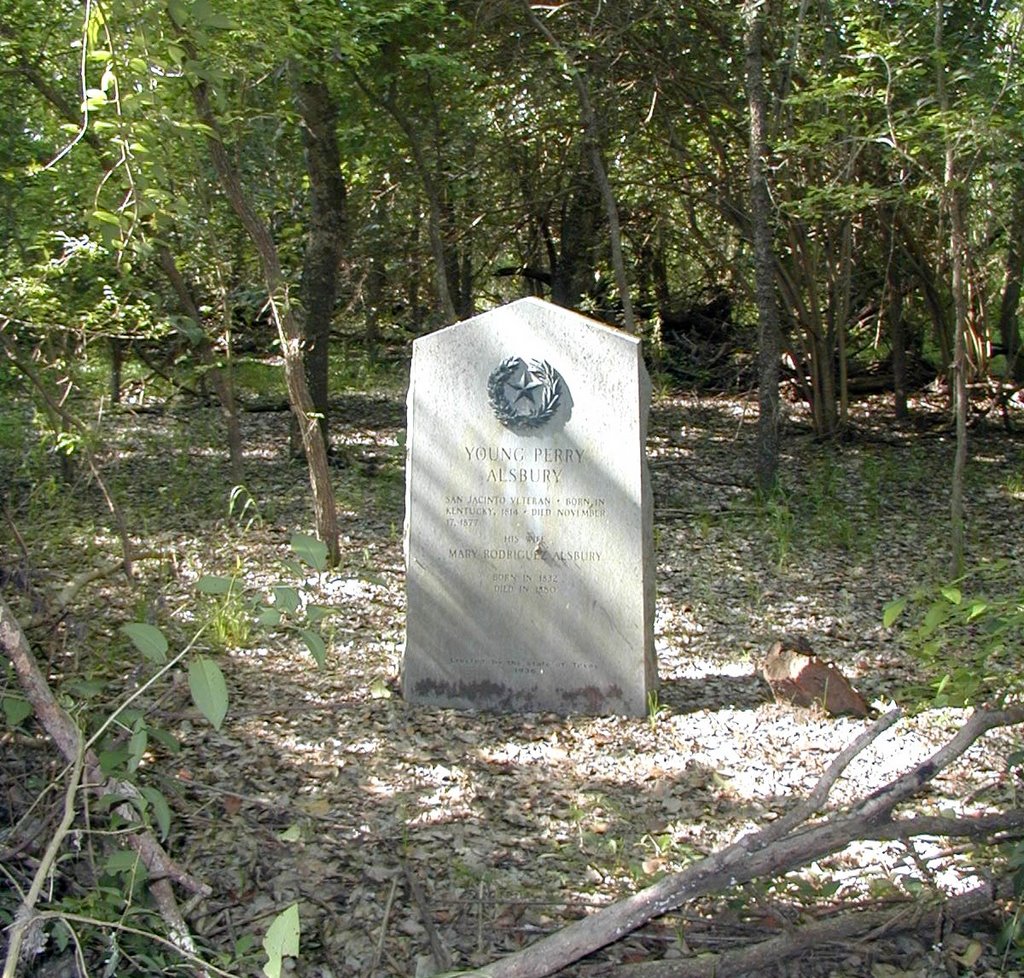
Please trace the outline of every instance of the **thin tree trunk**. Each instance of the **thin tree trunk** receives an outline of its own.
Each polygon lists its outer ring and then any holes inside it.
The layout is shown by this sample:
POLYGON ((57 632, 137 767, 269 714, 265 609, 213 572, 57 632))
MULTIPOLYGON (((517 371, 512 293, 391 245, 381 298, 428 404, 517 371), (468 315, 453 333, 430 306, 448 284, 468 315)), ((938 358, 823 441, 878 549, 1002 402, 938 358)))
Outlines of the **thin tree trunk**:
MULTIPOLYGON (((133 577, 133 546, 123 511, 110 491, 101 473, 95 454, 89 446, 89 437, 92 433, 82 421, 71 413, 64 403, 65 398, 55 396, 34 366, 19 355, 11 339, 0 328, 0 346, 17 369, 26 376, 41 396, 54 426, 69 432, 73 430, 83 436, 80 443, 80 451, 98 488, 116 524, 122 547, 124 571, 128 577, 133 577)), ((0 315, 0 327, 4 326, 5 319, 0 315)), ((67 389, 71 389, 69 380, 67 389)))
POLYGON ((346 230, 346 191, 336 133, 337 107, 326 84, 321 78, 299 80, 296 85, 298 107, 303 120, 302 133, 309 184, 310 209, 308 234, 301 284, 305 317, 304 326, 307 382, 325 443, 329 443, 329 343, 338 286, 338 270, 344 249, 346 230))
POLYGON ((121 400, 122 371, 124 358, 124 341, 121 337, 111 335, 109 339, 110 365, 110 395, 112 404, 119 404, 121 400))
POLYGON ((769 490, 777 484, 780 428, 780 393, 779 389, 781 346, 778 307, 775 284, 771 207, 766 168, 767 144, 767 98, 763 76, 763 8, 759 0, 744 0, 746 63, 745 75, 749 115, 749 194, 755 270, 755 293, 758 312, 759 375, 759 411, 755 468, 757 484, 763 490, 769 490))
POLYGON ((1008 376, 1019 382, 1024 380, 1024 359, 1021 355, 1021 339, 1017 316, 1019 307, 1024 267, 1024 188, 1016 187, 1011 223, 1008 233, 1007 249, 1004 267, 1004 282, 998 322, 998 330, 1006 359, 1008 376))
POLYGON ((608 177, 601 150, 598 118, 590 99, 586 81, 570 54, 557 40, 547 26, 535 13, 529 0, 523 0, 523 7, 532 26, 542 34, 567 67, 577 93, 584 130, 585 147, 595 181, 603 202, 609 226, 609 236, 612 266, 622 305, 622 327, 630 333, 636 332, 636 326, 629 285, 622 248, 621 227, 616 199, 608 177))
MULTIPOLYGON (((204 330, 203 337, 197 347, 200 360, 207 368, 206 373, 212 383, 225 423, 227 433, 231 478, 234 485, 243 484, 244 478, 243 443, 239 413, 232 380, 230 364, 223 366, 218 362, 213 345, 204 330)), ((182 311, 201 329, 203 320, 192 291, 178 267, 169 249, 160 243, 157 247, 157 259, 175 294, 182 311)))
POLYGON ((847 327, 850 315, 850 303, 852 268, 852 248, 853 242, 852 223, 848 218, 843 224, 839 263, 839 273, 837 294, 834 300, 838 369, 839 397, 839 428, 845 428, 849 420, 849 401, 847 347, 847 327))
POLYGON ((904 422, 909 419, 908 398, 909 388, 907 364, 907 332, 903 314, 903 297, 896 256, 895 234, 890 221, 889 232, 890 239, 889 254, 886 271, 886 286, 888 297, 885 307, 889 330, 893 373, 893 395, 894 415, 897 422, 904 422))
POLYGON ((377 94, 361 76, 352 71, 352 75, 357 85, 370 101, 386 110, 406 137, 414 167, 419 175, 428 202, 428 235, 434 263, 434 278, 438 304, 446 321, 450 323, 459 319, 448 278, 449 262, 444 240, 444 209, 440 191, 428 164, 419 135, 409 119, 399 107, 393 91, 385 95, 377 94))
POLYGON ((260 259, 271 312, 279 337, 284 360, 285 378, 291 407, 298 424, 309 472, 318 535, 327 548, 329 563, 337 564, 339 556, 339 528, 326 446, 306 380, 302 333, 291 306, 288 286, 281 268, 277 249, 268 227, 257 215, 243 189, 239 175, 219 135, 216 120, 210 107, 205 82, 200 82, 193 89, 193 97, 199 119, 209 130, 207 142, 212 162, 225 195, 253 243, 260 259))
MULTIPOLYGON (((952 577, 959 578, 963 574, 965 557, 965 506, 964 502, 965 474, 968 454, 967 437, 967 364, 966 349, 968 321, 965 287, 966 240, 963 194, 955 147, 947 135, 943 188, 946 208, 950 219, 949 245, 955 318, 951 384, 956 434, 956 444, 950 494, 952 577)), ((935 0, 934 42, 936 61, 936 85, 939 108, 944 114, 949 112, 950 106, 945 80, 945 68, 943 55, 943 0, 935 0)))

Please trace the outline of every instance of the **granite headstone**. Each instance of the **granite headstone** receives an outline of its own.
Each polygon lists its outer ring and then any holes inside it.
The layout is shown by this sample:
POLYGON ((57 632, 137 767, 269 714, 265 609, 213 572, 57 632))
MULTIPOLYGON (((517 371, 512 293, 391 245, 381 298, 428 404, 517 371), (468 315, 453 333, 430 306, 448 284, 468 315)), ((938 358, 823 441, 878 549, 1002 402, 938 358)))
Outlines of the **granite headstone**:
POLYGON ((411 703, 498 711, 644 715, 657 682, 653 635, 654 595, 651 506, 645 447, 650 388, 638 338, 538 299, 522 299, 415 340, 408 403, 406 514, 407 631, 402 680, 403 694, 411 703))

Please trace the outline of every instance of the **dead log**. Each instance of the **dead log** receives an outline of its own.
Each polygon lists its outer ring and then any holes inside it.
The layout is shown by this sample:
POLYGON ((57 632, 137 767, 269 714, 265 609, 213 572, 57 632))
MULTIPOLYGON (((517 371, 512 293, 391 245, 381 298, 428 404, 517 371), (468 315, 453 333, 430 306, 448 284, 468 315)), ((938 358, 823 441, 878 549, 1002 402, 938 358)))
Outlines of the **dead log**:
POLYGON ((1008 880, 998 885, 987 883, 949 898, 924 902, 918 899, 881 910, 855 909, 791 928, 784 932, 749 945, 717 954, 702 954, 693 958, 669 959, 618 966, 600 972, 602 978, 738 978, 743 975, 764 974, 793 958, 828 945, 847 947, 851 941, 889 939, 900 933, 915 933, 926 937, 929 945, 935 942, 936 935, 946 937, 966 920, 993 911, 998 901, 1011 896, 1012 888, 1008 880))
MULTIPOLYGON (((977 710, 946 744, 924 761, 846 809, 817 821, 810 821, 823 808, 832 787, 852 759, 902 716, 897 708, 880 717, 836 757, 807 797, 799 801, 786 815, 709 856, 623 900, 617 902, 473 973, 491 978, 543 978, 620 939, 655 918, 676 909, 695 898, 721 893, 752 880, 778 876, 841 851, 854 840, 905 839, 928 833, 952 837, 976 837, 983 821, 975 818, 893 817, 896 807, 909 800, 987 732, 996 728, 1024 723, 1024 706, 1017 705, 1003 710, 977 710)), ((1003 831, 1024 829, 1024 810, 1014 810, 984 822, 985 829, 1003 831)))
POLYGON ((762 673, 777 701, 788 702, 801 707, 819 707, 833 716, 843 715, 864 718, 870 715, 868 703, 854 688, 838 668, 817 658, 806 641, 801 637, 777 640, 768 652, 762 665, 762 673))
MULTIPOLYGON (((102 770, 98 756, 84 744, 80 731, 72 718, 59 704, 37 664, 20 624, 4 600, 0 596, 0 648, 11 661, 27 699, 32 704, 36 717, 71 766, 81 764, 85 782, 97 797, 108 795, 123 798, 139 798, 138 789, 132 783, 106 777, 102 770)), ((209 887, 186 872, 175 863, 149 829, 141 829, 127 834, 127 840, 148 870, 152 894, 173 939, 187 957, 195 961, 195 949, 187 926, 178 908, 171 885, 172 881, 196 895, 208 896, 211 892, 209 887)), ((23 903, 18 915, 18 925, 22 931, 30 925, 36 912, 34 907, 23 903)), ((137 812, 129 803, 117 807, 118 812, 130 825, 137 821, 137 812)), ((196 974, 206 974, 205 969, 199 968, 196 974)))

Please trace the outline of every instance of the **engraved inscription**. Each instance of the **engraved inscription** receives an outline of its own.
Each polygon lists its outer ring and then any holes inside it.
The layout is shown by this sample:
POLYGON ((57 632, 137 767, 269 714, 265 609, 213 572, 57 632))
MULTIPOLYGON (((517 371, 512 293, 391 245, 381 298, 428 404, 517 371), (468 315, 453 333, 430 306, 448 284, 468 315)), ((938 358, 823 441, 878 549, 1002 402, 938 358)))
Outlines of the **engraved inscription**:
POLYGON ((446 526, 478 538, 474 547, 472 539, 447 549, 450 561, 483 561, 493 567, 489 590, 494 595, 553 596, 572 580, 564 576, 574 565, 602 561, 602 551, 578 545, 572 527, 607 518, 606 498, 558 491, 573 471, 588 464, 587 451, 565 443, 536 446, 527 444, 506 445, 462 444, 459 453, 460 466, 479 466, 480 486, 503 487, 506 491, 447 495, 444 500, 446 526), (521 527, 520 520, 531 520, 532 529, 521 527))

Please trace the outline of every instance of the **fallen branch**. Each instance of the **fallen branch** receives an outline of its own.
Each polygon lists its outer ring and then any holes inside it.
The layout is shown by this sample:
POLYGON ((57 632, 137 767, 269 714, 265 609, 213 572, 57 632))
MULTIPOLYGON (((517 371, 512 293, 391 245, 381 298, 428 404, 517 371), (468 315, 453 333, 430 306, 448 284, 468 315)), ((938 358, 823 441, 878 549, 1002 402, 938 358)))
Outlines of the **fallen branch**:
POLYGON ((28 893, 22 895, 22 901, 12 926, 4 965, 3 978, 14 978, 19 962, 23 940, 35 918, 35 907, 51 872, 65 838, 73 823, 77 812, 75 798, 81 782, 83 759, 81 748, 74 759, 65 793, 64 807, 60 824, 51 839, 43 856, 39 862, 28 893))
MULTIPOLYGON (((883 715, 834 760, 810 794, 784 817, 645 889, 565 927, 527 947, 487 965, 475 973, 493 978, 542 978, 623 937, 649 921, 695 898, 720 893, 755 879, 775 877, 840 851, 854 840, 906 838, 932 832, 940 826, 947 835, 973 835, 980 821, 972 818, 950 819, 912 818, 892 819, 895 807, 910 798, 990 730, 1024 722, 1024 707, 1016 706, 1002 710, 977 710, 946 745, 902 776, 886 784, 847 810, 815 823, 807 821, 821 809, 834 783, 853 758, 899 718, 899 710, 883 715)), ((1017 811, 1001 816, 1000 830, 1024 826, 1024 813, 1017 811)))
MULTIPOLYGON (((123 560, 100 563, 90 569, 79 573, 75 575, 61 587, 56 596, 56 601, 59 608, 63 609, 72 602, 82 588, 96 581, 105 579, 123 570, 124 565, 123 560)), ((137 562, 146 559, 163 559, 166 555, 157 551, 133 554, 133 561, 137 562)))
POLYGON ((986 883, 962 894, 943 900, 922 903, 919 899, 885 910, 853 910, 800 926, 752 945, 716 954, 702 954, 694 958, 668 959, 614 967, 601 972, 602 978, 731 978, 747 974, 769 973, 788 960, 809 950, 831 944, 839 945, 847 950, 852 940, 874 940, 906 932, 928 935, 930 944, 935 933, 949 933, 962 921, 991 910, 999 900, 1008 896, 1011 888, 1008 884, 1000 888, 986 883))
POLYGON ((435 967, 438 972, 445 972, 450 971, 452 963, 451 955, 441 939, 431 913, 424 893, 407 862, 403 860, 402 865, 410 894, 417 908, 422 923, 428 934, 435 967))
MULTIPOLYGON (((71 766, 81 757, 84 780, 97 795, 112 795, 123 798, 139 799, 139 792, 132 783, 105 777, 96 753, 83 742, 81 733, 71 716, 60 706, 35 660, 23 631, 4 600, 0 596, 0 647, 12 662, 26 696, 33 707, 37 718, 71 766)), ((186 872, 175 863, 147 828, 127 834, 127 840, 148 870, 151 890, 173 940, 189 958, 195 958, 195 948, 187 926, 179 910, 170 885, 172 881, 193 893, 206 896, 212 892, 209 887, 186 872)), ((137 811, 126 801, 116 809, 129 824, 137 821, 137 811)), ((31 917, 35 916, 34 908, 23 903, 23 910, 31 917)))

